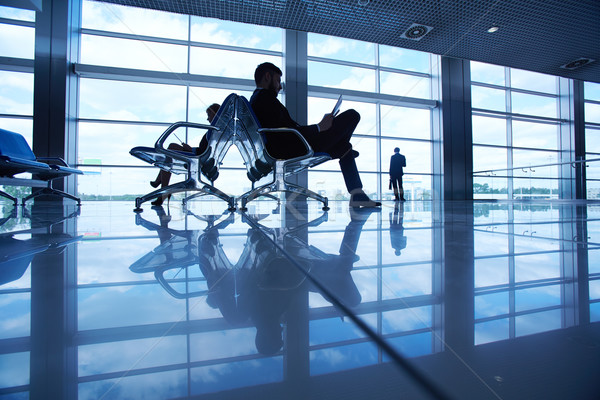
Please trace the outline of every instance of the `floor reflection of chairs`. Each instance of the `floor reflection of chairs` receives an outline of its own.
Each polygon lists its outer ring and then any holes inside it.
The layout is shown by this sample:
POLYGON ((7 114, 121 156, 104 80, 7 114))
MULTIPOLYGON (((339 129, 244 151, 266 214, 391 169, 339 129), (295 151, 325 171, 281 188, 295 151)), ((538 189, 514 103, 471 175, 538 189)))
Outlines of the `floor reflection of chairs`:
MULTIPOLYGON (((74 236, 52 228, 67 220, 79 215, 81 209, 77 206, 74 211, 64 216, 64 207, 53 207, 35 206, 33 211, 26 208, 22 208, 22 218, 30 220, 30 228, 0 233, 0 285, 16 281, 24 275, 35 256, 43 254, 60 254, 68 245, 80 240, 83 236, 74 236), (22 235, 30 238, 21 239, 22 235)), ((17 216, 15 208, 3 223, 17 216)))

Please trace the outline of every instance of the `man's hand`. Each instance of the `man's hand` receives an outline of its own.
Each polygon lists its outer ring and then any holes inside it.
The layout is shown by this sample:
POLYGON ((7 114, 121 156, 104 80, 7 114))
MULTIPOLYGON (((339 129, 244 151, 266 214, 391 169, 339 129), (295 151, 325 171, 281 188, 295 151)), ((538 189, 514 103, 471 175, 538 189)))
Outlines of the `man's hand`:
POLYGON ((334 118, 333 114, 329 113, 324 115, 322 121, 317 124, 319 128, 319 131, 322 132, 331 128, 334 118))

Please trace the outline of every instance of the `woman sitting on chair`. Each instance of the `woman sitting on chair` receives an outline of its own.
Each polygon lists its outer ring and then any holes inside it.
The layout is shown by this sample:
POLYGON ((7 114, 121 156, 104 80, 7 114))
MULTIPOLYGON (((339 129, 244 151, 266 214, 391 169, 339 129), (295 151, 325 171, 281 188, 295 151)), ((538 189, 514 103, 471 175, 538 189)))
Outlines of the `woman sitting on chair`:
MULTIPOLYGON (((180 144, 174 143, 169 144, 168 148, 169 150, 189 152, 198 155, 204 152, 208 146, 208 141, 205 134, 202 138, 198 148, 194 148, 185 143, 180 144)), ((158 174, 155 180, 150 181, 150 185, 156 189, 159 185, 163 188, 169 185, 170 179, 172 174, 169 172, 161 169, 158 174)), ((220 107, 220 104, 213 103, 206 109, 207 119, 211 124, 220 107)), ((158 206, 162 205, 164 199, 162 196, 150 203, 153 205, 158 206)))

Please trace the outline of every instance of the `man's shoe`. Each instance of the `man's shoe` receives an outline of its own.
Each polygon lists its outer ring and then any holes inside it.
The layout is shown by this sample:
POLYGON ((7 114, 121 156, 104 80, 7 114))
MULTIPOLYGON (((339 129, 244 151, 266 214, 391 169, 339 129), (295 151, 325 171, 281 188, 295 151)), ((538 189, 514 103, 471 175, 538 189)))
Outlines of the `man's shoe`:
POLYGON ((355 193, 351 195, 350 204, 349 202, 350 207, 360 207, 364 208, 375 207, 381 207, 381 202, 371 200, 364 192, 360 191, 359 193, 355 193))

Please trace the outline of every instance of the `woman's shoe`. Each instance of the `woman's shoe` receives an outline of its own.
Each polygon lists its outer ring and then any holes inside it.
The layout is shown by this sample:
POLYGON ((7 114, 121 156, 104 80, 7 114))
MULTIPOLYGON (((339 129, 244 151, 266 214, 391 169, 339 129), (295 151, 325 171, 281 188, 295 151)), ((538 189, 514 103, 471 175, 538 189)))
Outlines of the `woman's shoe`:
MULTIPOLYGON (((165 196, 163 195, 151 202, 151 205, 154 206, 160 206, 163 204, 165 196)), ((167 200, 167 207, 168 205, 171 197, 171 193, 166 196, 167 200)))
POLYGON ((158 180, 152 181, 150 181, 150 185, 154 188, 157 188, 160 184, 160 180, 156 179, 158 180))

